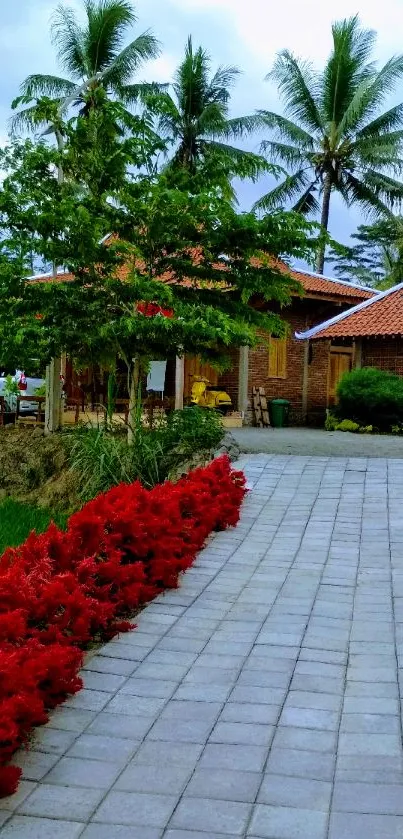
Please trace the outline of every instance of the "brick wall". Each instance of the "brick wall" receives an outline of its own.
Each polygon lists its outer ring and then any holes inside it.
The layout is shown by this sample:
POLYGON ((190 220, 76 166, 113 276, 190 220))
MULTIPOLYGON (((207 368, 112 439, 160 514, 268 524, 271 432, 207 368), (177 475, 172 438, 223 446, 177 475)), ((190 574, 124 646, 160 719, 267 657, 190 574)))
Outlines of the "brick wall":
MULTIPOLYGON (((279 397, 288 399, 291 404, 290 423, 300 425, 303 421, 303 378, 305 343, 294 338, 295 331, 301 332, 343 310, 346 306, 342 307, 335 303, 314 299, 295 299, 290 307, 279 312, 289 326, 289 334, 287 340, 287 375, 285 379, 268 378, 268 348, 261 345, 249 351, 249 398, 251 402, 252 388, 261 386, 265 388, 268 399, 279 397)), ((327 389, 329 342, 316 342, 311 349, 312 359, 309 365, 308 380, 308 422, 314 424, 322 424, 327 406, 327 389)), ((230 394, 236 409, 238 400, 238 368, 239 350, 232 352, 233 364, 231 370, 220 376, 219 382, 230 394)))
POLYGON ((307 418, 307 424, 313 426, 323 426, 326 413, 328 392, 328 381, 329 361, 330 341, 317 341, 311 343, 309 371, 308 378, 308 395, 307 418))
POLYGON ((403 341, 399 338, 369 338, 362 341, 362 366, 379 368, 403 376, 403 341))

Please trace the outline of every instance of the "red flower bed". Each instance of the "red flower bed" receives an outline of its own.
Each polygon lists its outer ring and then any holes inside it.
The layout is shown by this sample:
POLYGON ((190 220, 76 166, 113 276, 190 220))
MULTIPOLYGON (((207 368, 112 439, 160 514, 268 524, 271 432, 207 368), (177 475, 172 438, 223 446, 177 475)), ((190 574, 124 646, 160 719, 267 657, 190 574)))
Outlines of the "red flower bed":
POLYGON ((15 791, 21 772, 17 767, 5 765, 17 748, 25 741, 32 727, 47 722, 49 710, 83 687, 77 674, 82 664, 82 650, 91 638, 108 639, 118 632, 133 628, 127 618, 134 610, 168 587, 177 587, 180 573, 190 566, 210 533, 236 524, 245 490, 244 474, 232 470, 228 458, 222 457, 202 469, 195 470, 176 484, 167 482, 148 491, 139 484, 121 485, 94 499, 69 519, 67 532, 60 531, 53 523, 43 535, 32 534, 21 547, 6 550, 0 560, 0 795, 8 795, 15 791))

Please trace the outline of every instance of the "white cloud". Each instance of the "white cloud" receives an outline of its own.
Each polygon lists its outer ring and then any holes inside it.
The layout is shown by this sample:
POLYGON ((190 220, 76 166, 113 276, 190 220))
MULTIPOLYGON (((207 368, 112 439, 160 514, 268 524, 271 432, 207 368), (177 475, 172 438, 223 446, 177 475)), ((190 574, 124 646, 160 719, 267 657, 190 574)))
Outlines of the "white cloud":
POLYGON ((163 83, 168 82, 171 80, 176 68, 178 61, 178 57, 169 54, 165 53, 156 59, 147 63, 138 73, 142 80, 150 82, 153 81, 163 83))
POLYGON ((331 24, 333 20, 351 16, 358 13, 364 26, 378 30, 378 56, 385 61, 392 53, 402 51, 401 25, 402 21, 402 0, 349 0, 338 0, 337 6, 318 0, 280 0, 274 5, 266 0, 170 0, 172 5, 187 12, 194 10, 210 15, 228 15, 228 33, 230 39, 234 30, 241 43, 251 52, 252 62, 267 71, 276 52, 285 47, 298 54, 321 63, 328 54, 331 41, 331 24))

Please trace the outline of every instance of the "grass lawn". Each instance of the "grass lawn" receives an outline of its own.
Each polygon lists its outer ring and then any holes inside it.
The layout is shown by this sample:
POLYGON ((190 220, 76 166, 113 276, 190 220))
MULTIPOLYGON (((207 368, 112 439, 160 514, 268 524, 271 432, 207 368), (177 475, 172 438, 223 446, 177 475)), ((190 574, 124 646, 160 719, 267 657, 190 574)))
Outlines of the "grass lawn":
POLYGON ((38 506, 23 503, 7 498, 0 505, 0 555, 8 547, 16 546, 24 542, 31 531, 35 530, 39 533, 44 531, 47 527, 52 519, 61 527, 65 526, 67 517, 62 514, 52 513, 46 509, 37 507, 38 506))

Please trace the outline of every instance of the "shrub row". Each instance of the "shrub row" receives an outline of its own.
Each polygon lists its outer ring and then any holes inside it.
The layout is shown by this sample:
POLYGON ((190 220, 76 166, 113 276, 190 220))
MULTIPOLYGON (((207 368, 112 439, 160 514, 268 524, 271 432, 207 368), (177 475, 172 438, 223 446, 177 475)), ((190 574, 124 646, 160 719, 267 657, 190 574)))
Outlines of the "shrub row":
POLYGON ((165 483, 146 491, 140 483, 120 485, 91 501, 70 518, 65 533, 52 524, 43 535, 32 534, 22 546, 7 550, 0 559, 0 795, 9 795, 16 789, 21 772, 17 767, 5 765, 18 747, 25 742, 32 727, 48 721, 48 710, 82 687, 78 672, 82 662, 83 649, 90 639, 107 639, 119 632, 133 628, 127 618, 140 606, 168 587, 177 587, 179 574, 190 566, 210 533, 236 524, 245 490, 244 474, 232 470, 228 458, 221 457, 202 469, 195 470, 176 484, 165 483))

